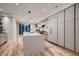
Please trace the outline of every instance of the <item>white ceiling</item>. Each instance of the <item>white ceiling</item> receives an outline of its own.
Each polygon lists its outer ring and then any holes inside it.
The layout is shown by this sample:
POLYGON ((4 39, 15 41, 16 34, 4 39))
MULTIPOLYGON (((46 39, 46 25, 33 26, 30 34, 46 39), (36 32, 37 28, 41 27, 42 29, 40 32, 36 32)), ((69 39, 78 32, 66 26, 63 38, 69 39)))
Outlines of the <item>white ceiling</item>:
POLYGON ((13 17, 19 21, 24 22, 35 23, 39 22, 43 20, 49 16, 67 7, 73 4, 71 3, 19 3, 17 6, 16 3, 0 3, 0 12, 11 15, 11 16, 15 16, 13 17), (31 12, 31 13, 29 16, 28 13, 29 9, 31 12), (59 7, 56 7, 57 6, 59 7))

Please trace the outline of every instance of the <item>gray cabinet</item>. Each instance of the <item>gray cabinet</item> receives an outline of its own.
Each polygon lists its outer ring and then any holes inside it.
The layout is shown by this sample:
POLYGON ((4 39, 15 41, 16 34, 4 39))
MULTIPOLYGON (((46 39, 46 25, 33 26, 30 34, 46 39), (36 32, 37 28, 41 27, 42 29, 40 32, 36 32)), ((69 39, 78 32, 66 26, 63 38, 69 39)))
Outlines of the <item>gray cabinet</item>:
POLYGON ((50 41, 57 44, 57 17, 53 18, 52 19, 48 21, 48 25, 49 31, 48 29, 49 34, 48 35, 49 41, 50 41))
POLYGON ((63 11, 59 13, 58 16, 58 44, 62 46, 64 46, 64 11, 63 11))
POLYGON ((70 7, 65 10, 65 47, 69 49, 74 50, 74 6, 70 7))
POLYGON ((0 45, 1 45, 8 40, 7 35, 6 33, 0 33, 0 45))
POLYGON ((72 6, 66 9, 64 10, 66 11, 60 11, 62 12, 55 14, 57 15, 52 16, 50 20, 48 22, 48 29, 49 37, 49 41, 53 41, 52 42, 62 46, 66 46, 64 47, 72 50, 76 50, 74 51, 79 52, 79 4, 74 5, 76 6, 72 6))
POLYGON ((76 7, 76 52, 79 52, 79 4, 77 4, 76 7))

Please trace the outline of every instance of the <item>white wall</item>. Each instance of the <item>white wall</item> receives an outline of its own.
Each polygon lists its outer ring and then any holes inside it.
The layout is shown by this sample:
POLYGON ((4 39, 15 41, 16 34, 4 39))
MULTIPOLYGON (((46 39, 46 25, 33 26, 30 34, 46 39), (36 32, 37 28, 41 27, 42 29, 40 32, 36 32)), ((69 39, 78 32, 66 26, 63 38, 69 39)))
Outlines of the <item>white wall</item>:
POLYGON ((36 27, 35 24, 31 24, 31 31, 29 32, 35 32, 36 31, 36 27))
POLYGON ((16 21, 17 20, 13 19, 13 29, 12 27, 13 31, 13 38, 15 41, 17 36, 16 25, 16 21))
POLYGON ((20 23, 16 22, 16 35, 19 35, 19 24, 20 23))
POLYGON ((8 17, 3 17, 3 26, 4 32, 6 32, 9 40, 10 40, 14 37, 12 37, 13 35, 12 31, 13 33, 12 28, 13 23, 12 18, 8 17))

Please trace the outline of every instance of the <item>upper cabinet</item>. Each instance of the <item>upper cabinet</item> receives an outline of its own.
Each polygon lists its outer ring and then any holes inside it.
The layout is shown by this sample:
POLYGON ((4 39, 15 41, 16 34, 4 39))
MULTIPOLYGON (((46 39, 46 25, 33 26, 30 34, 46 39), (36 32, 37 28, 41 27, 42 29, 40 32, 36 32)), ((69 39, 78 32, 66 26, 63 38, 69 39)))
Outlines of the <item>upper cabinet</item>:
POLYGON ((74 50, 74 6, 72 6, 66 9, 65 10, 65 47, 69 49, 74 50))

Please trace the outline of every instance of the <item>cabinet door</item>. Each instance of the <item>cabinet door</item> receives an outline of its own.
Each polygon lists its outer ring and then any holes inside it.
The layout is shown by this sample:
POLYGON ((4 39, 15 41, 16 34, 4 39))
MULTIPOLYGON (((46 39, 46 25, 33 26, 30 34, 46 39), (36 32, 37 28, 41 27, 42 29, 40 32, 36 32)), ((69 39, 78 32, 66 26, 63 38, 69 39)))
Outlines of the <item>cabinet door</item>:
POLYGON ((71 7, 65 10, 65 47, 69 49, 74 50, 74 6, 71 7))
POLYGON ((48 22, 48 41, 52 41, 52 23, 50 19, 48 22))
POLYGON ((63 11, 59 13, 58 16, 58 44, 62 46, 64 46, 64 11, 63 11))
POLYGON ((79 52, 79 4, 77 4, 76 7, 76 52, 79 52))
POLYGON ((50 41, 57 44, 57 17, 53 18, 51 21, 50 19, 48 24, 49 24, 48 28, 49 26, 49 41, 50 41))

